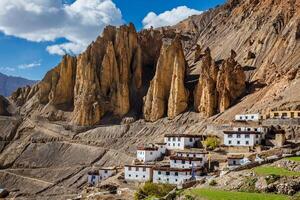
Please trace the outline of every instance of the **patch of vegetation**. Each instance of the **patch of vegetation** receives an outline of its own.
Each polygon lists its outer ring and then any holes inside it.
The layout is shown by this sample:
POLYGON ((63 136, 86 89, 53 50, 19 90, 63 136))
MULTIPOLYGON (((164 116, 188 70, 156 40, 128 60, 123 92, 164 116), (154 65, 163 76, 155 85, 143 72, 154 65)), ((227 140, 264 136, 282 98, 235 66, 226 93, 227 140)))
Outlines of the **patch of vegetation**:
POLYGON ((262 166, 254 168, 254 172, 259 175, 267 176, 270 175, 287 176, 300 176, 300 172, 289 171, 289 170, 283 168, 268 166, 262 166))
POLYGON ((257 192, 255 185, 258 179, 256 178, 250 177, 246 177, 244 181, 244 183, 242 187, 240 189, 241 192, 257 192))
POLYGON ((215 189, 209 188, 206 188, 202 189, 197 189, 187 190, 186 195, 192 196, 196 199, 200 198, 204 198, 208 200, 287 200, 291 199, 288 196, 284 195, 273 194, 259 193, 239 192, 226 191, 215 189))
POLYGON ((300 198, 300 192, 296 193, 292 198, 292 200, 299 200, 300 198))
POLYGON ((209 137, 204 141, 203 140, 203 145, 206 149, 211 150, 213 150, 217 148, 220 144, 220 140, 216 137, 211 136, 209 137))
POLYGON ((210 186, 216 186, 217 184, 216 180, 211 180, 209 183, 210 186))
POLYGON ((165 196, 171 191, 174 189, 174 186, 167 184, 157 184, 150 182, 146 182, 143 186, 139 188, 135 194, 135 200, 150 199, 157 198, 161 198, 165 196))
POLYGON ((300 156, 296 156, 298 157, 291 157, 285 159, 292 161, 299 162, 300 162, 300 156))
POLYGON ((278 175, 273 174, 266 176, 265 179, 268 185, 275 182, 280 179, 280 176, 278 175))

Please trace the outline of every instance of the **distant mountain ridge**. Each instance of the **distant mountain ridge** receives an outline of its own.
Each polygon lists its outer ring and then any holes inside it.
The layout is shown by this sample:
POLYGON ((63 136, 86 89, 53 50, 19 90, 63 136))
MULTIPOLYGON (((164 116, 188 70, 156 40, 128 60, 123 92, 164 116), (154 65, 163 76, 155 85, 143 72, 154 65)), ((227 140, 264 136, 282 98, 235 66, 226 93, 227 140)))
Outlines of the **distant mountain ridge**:
POLYGON ((0 95, 6 96, 10 96, 12 93, 13 92, 19 88, 19 87, 23 87, 27 85, 32 85, 36 83, 37 81, 25 79, 25 78, 10 76, 6 75, 2 73, 0 73, 0 95))

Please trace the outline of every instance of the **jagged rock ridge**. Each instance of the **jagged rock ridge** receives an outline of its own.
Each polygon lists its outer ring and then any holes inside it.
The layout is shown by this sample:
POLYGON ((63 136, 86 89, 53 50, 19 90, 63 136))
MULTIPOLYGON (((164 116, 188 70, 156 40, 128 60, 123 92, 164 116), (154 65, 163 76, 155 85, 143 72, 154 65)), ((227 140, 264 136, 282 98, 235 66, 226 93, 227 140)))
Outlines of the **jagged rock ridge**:
MULTIPOLYGON (((12 99, 21 107, 21 113, 33 115, 40 115, 52 120, 66 120, 73 124, 85 126, 98 124, 105 115, 121 118, 128 115, 138 118, 141 112, 147 121, 155 121, 167 115, 171 120, 188 108, 190 91, 185 87, 185 83, 187 63, 185 57, 182 42, 187 39, 171 30, 147 30, 137 33, 132 23, 130 25, 118 28, 110 26, 105 28, 102 35, 88 47, 86 51, 76 57, 64 56, 62 62, 56 67, 47 73, 43 80, 36 86, 19 89, 12 95, 12 99)), ((228 108, 241 93, 235 94, 231 89, 240 89, 240 85, 236 86, 235 84, 245 84, 228 80, 231 74, 235 73, 235 59, 225 62, 218 76, 219 82, 223 80, 224 84, 219 86, 218 95, 213 98, 220 98, 212 101, 221 104, 217 107, 212 103, 210 97, 206 98, 204 93, 214 91, 217 84, 216 78, 212 88, 202 90, 203 95, 196 93, 195 102, 196 110, 206 113, 207 116, 211 116, 219 111, 223 111, 228 108), (197 104, 201 105, 211 111, 200 108, 197 104)), ((208 63, 200 78, 200 82, 205 81, 205 73, 212 65, 208 63)), ((200 84, 198 88, 207 87, 200 84)), ((201 55, 196 55, 199 61, 201 55)))
POLYGON ((155 76, 151 82, 148 92, 145 98, 144 109, 144 116, 146 120, 151 121, 155 121, 163 117, 167 113, 168 117, 172 119, 182 112, 186 110, 187 106, 188 96, 188 92, 184 85, 185 72, 186 64, 182 47, 181 42, 177 36, 174 41, 170 44, 165 44, 162 48, 160 56, 157 63, 155 76))

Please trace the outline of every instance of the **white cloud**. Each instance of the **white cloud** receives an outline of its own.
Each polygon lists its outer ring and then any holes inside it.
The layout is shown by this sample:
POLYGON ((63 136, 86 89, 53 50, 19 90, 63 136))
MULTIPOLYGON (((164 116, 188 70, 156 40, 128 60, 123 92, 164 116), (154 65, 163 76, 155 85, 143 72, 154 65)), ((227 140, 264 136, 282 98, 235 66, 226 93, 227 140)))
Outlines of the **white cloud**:
POLYGON ((173 9, 169 11, 166 11, 158 15, 157 14, 153 12, 149 12, 142 22, 145 29, 150 28, 151 26, 154 28, 156 28, 164 26, 169 26, 174 25, 187 18, 190 16, 195 15, 201 14, 203 12, 193 9, 191 9, 185 6, 180 6, 178 7, 173 9))
POLYGON ((9 67, 0 67, 0 71, 5 72, 14 72, 15 70, 15 68, 9 67))
POLYGON ((37 61, 29 64, 22 64, 17 67, 20 69, 28 69, 41 66, 41 61, 37 61))
POLYGON ((0 31, 4 32, 5 34, 37 42, 44 41, 54 41, 59 38, 65 38, 68 42, 61 44, 56 44, 47 48, 48 51, 52 54, 57 54, 61 55, 67 53, 79 53, 100 34, 105 26, 109 24, 114 25, 119 25, 123 23, 122 15, 121 12, 111 0, 77 0, 72 4, 69 5, 65 4, 60 0, 0 0, 0 31))

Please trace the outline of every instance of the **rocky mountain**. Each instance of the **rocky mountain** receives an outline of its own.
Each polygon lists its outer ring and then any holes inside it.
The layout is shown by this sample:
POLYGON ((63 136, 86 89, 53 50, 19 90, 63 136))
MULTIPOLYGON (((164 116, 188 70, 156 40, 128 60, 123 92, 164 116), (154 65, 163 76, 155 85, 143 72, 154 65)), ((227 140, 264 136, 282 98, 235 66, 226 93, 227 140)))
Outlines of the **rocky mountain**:
MULTIPOLYGON (((210 127, 223 123, 229 123, 238 113, 266 112, 271 109, 300 109, 300 36, 300 2, 296 0, 230 0, 225 4, 200 15, 191 17, 172 27, 136 31, 133 25, 125 25, 118 28, 109 26, 83 53, 76 57, 64 56, 61 63, 46 74, 42 81, 35 85, 20 88, 9 98, 17 113, 10 117, 0 117, 0 184, 11 192, 11 196, 39 198, 65 199, 79 191, 86 183, 86 173, 96 166, 121 165, 132 161, 137 146, 147 142, 161 142, 165 133, 215 134, 221 137, 221 133, 210 127)), ((300 130, 300 126, 282 126, 288 133, 300 130)))
POLYGON ((0 73, 0 94, 4 96, 9 96, 20 87, 23 87, 27 85, 32 85, 37 82, 35 81, 29 80, 19 77, 8 76, 4 74, 0 73))
MULTIPOLYGON (((131 23, 129 26, 124 25, 119 28, 111 27, 106 27, 102 35, 81 54, 77 57, 65 56, 59 65, 47 73, 43 80, 35 86, 18 89, 12 96, 12 100, 19 106, 23 115, 42 116, 53 121, 66 121, 71 124, 86 126, 99 124, 105 116, 121 119, 125 117, 130 117, 134 119, 145 118, 145 120, 154 122, 166 116, 171 120, 189 108, 194 109, 189 103, 193 101, 194 87, 187 88, 186 81, 188 65, 185 56, 182 44, 183 37, 173 29, 167 30, 145 30, 138 34, 131 23), (155 40, 154 36, 157 41, 153 43, 151 48, 147 48, 149 40, 155 40)), ((218 106, 211 104, 211 98, 201 98, 202 93, 206 92, 206 86, 201 83, 205 76, 201 74, 199 80, 200 82, 195 93, 195 105, 211 106, 212 112, 205 112, 197 106, 195 110, 202 112, 209 116, 222 112, 233 104, 245 92, 245 75, 241 66, 234 60, 236 53, 231 49, 231 57, 221 62, 218 67, 209 55, 205 55, 203 59, 203 68, 210 68, 213 64, 215 71, 215 85, 210 89, 215 91, 215 101, 218 106), (206 63, 209 58, 211 63, 206 63)))
POLYGON ((8 107, 9 105, 9 101, 4 97, 0 95, 0 115, 5 116, 9 115, 8 107))

